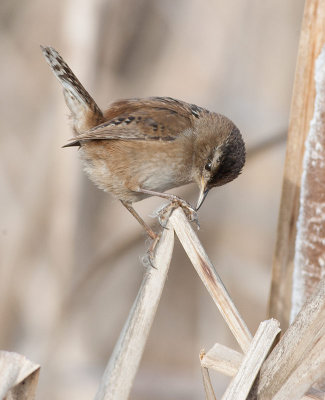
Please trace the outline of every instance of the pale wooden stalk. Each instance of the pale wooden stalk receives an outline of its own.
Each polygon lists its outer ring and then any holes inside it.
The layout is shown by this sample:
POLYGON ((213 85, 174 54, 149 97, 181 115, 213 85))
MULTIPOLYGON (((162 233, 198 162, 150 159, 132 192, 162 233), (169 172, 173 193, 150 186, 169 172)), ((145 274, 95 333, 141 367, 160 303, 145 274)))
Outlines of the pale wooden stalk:
POLYGON ((187 219, 182 209, 178 208, 171 215, 169 220, 192 263, 218 308, 229 327, 245 354, 249 348, 252 338, 252 336, 222 282, 198 238, 187 219))
POLYGON ((264 360, 269 352, 276 337, 280 331, 278 320, 271 319, 260 323, 259 327, 252 341, 251 345, 242 362, 238 372, 232 380, 221 400, 244 400, 246 399, 253 384, 264 360))
POLYGON ((34 400, 39 377, 40 367, 39 365, 32 362, 24 356, 17 353, 2 351, 0 351, 0 399, 13 399, 34 400))
MULTIPOLYGON (((313 118, 311 122, 305 146, 305 153, 303 163, 303 172, 301 181, 300 202, 299 214, 297 224, 297 232, 294 263, 294 269, 292 293, 292 298, 291 321, 295 318, 297 314, 308 297, 312 294, 321 278, 325 275, 325 243, 324 239, 325 225, 325 113, 325 45, 322 50, 316 61, 315 70, 315 83, 316 92, 313 118)), ((324 25, 325 23, 325 6, 324 8, 324 25)))
MULTIPOLYGON (((201 370, 204 388, 205 392, 206 400, 216 400, 215 394, 212 386, 209 373, 208 368, 202 366, 202 363, 201 364, 201 370)), ((202 359, 205 355, 205 353, 203 349, 200 353, 200 360, 202 361, 202 359)))
POLYGON ((303 400, 325 400, 325 393, 320 391, 313 388, 312 388, 300 399, 303 400))
POLYGON ((325 13, 325 1, 306 0, 299 47, 292 101, 283 184, 282 195, 279 217, 277 239, 273 264, 272 281, 269 304, 269 316, 279 320, 283 331, 288 328, 291 305, 291 293, 294 257, 295 253, 296 227, 299 209, 299 200, 305 140, 309 130, 309 125, 313 115, 315 95, 314 76, 315 61, 325 41, 324 17, 325 13))
MULTIPOLYGON (((201 367, 209 368, 228 376, 232 376, 236 375, 244 358, 243 354, 236 351, 220 344, 216 343, 206 354, 201 352, 201 367)), ((325 400, 325 393, 314 388, 310 388, 306 394, 300 400, 325 400)), ((298 381, 301 380, 299 376, 298 381)))
POLYGON ((211 382, 208 369, 203 367, 201 367, 201 371, 202 375, 204 388, 205 392, 206 400, 216 400, 216 399, 213 388, 211 382))
POLYGON ((138 368, 151 326, 156 313, 157 308, 166 279, 172 254, 174 241, 174 232, 168 224, 167 228, 163 232, 157 248, 154 262, 155 268, 151 267, 145 275, 138 294, 124 327, 116 344, 112 355, 107 366, 98 391, 95 398, 97 400, 123 400, 128 398, 134 378, 138 368))
POLYGON ((233 376, 237 373, 240 366, 243 360, 244 356, 243 354, 236 351, 221 344, 217 343, 207 352, 200 357, 201 362, 201 366, 207 368, 212 369, 221 373, 228 376, 233 376))
MULTIPOLYGON (((325 280, 323 279, 318 286, 317 290, 305 304, 293 323, 286 332, 265 362, 261 368, 259 381, 256 390, 258 400, 264 400, 273 399, 282 388, 286 388, 289 381, 294 394, 300 385, 302 386, 302 394, 317 381, 319 375, 325 376, 325 345, 323 341, 325 334, 325 280), (301 364, 304 372, 308 362, 313 362, 314 364, 309 366, 311 370, 318 369, 314 375, 308 376, 308 388, 305 381, 299 382, 300 377, 294 373, 299 370, 301 364), (310 354, 314 355, 314 348, 317 346, 318 353, 312 360, 310 354), (318 345, 321 340, 323 347, 318 345)), ((256 398, 253 393, 252 399, 256 398)))
POLYGON ((324 333, 315 344, 311 351, 306 354, 299 364, 296 369, 292 371, 283 385, 272 399, 275 400, 299 400, 314 382, 318 380, 324 376, 325 368, 325 338, 324 333))

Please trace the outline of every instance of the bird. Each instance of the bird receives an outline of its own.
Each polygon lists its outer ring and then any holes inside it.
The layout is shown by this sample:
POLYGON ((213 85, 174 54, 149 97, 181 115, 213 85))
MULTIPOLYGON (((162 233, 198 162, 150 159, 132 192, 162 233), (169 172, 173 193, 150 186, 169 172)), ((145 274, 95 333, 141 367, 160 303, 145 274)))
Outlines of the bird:
MULTIPOLYGON (((71 114, 72 129, 75 136, 64 147, 78 147, 84 170, 90 179, 101 189, 117 198, 136 219, 155 242, 159 240, 159 236, 141 217, 134 209, 132 204, 153 195, 170 200, 170 208, 181 206, 190 220, 197 220, 197 213, 208 193, 212 188, 220 186, 232 181, 240 174, 245 163, 245 143, 239 130, 231 120, 223 115, 189 103, 169 97, 132 98, 114 101, 106 110, 102 111, 60 55, 54 48, 41 46, 42 52, 56 77, 62 85, 64 97, 71 114), (195 209, 183 199, 165 191, 193 182, 197 184, 200 191, 195 209)), ((163 216, 168 206, 163 209, 163 216)))

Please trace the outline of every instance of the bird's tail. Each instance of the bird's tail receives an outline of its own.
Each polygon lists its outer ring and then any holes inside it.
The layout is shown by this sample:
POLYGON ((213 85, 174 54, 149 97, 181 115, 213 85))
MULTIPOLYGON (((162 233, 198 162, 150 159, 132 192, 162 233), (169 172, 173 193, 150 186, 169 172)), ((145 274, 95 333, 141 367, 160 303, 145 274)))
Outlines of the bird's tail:
POLYGON ((95 126, 102 122, 103 118, 102 112, 93 99, 85 89, 78 79, 67 64, 55 49, 51 47, 46 47, 40 46, 47 62, 50 66, 53 72, 62 85, 66 103, 70 110, 74 128, 76 135, 95 126))

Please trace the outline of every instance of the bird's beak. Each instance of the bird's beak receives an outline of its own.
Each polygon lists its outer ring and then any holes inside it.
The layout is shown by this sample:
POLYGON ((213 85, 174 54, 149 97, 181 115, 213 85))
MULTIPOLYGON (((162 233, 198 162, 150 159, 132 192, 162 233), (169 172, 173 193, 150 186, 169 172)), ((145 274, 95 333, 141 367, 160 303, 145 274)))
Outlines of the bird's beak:
POLYGON ((205 181, 204 180, 203 176, 201 179, 201 185, 199 197, 197 203, 196 210, 197 212, 203 203, 209 191, 209 189, 205 186, 207 186, 205 181))

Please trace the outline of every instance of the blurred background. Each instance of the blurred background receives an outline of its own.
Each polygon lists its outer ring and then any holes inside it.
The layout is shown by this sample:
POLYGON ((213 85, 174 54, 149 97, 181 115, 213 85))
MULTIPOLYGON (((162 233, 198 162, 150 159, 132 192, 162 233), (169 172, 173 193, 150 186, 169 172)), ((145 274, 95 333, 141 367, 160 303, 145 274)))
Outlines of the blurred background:
MULTIPOLYGON (((286 135, 304 0, 227 0, 211 0, 204 2, 192 0, 58 0, 54 2, 39 0, 2 0, 0 4, 1 99, 0 116, 0 186, 1 194, 0 241, 0 349, 21 353, 42 366, 37 397, 51 400, 73 398, 81 400, 93 398, 108 359, 136 295, 145 271, 140 259, 148 247, 145 235, 133 217, 117 202, 90 183, 83 174, 75 148, 61 148, 72 135, 61 89, 40 52, 39 45, 51 45, 59 51, 97 102, 103 108, 116 99, 157 95, 175 97, 227 115, 240 129, 247 143, 248 159, 242 175, 230 184, 211 191, 199 213, 201 228, 198 234, 252 334, 266 315, 281 189, 286 135)), ((208 349, 217 342, 239 349, 180 245, 176 242, 173 260, 163 294, 131 395, 134 400, 203 399, 204 395, 199 366, 199 353, 202 348, 208 349)), ((161 199, 148 199, 134 206, 150 225, 157 226, 151 216, 161 203, 161 199)), ((195 204, 198 192, 194 185, 172 191, 195 204)), ((222 376, 211 372, 216 395, 222 394, 228 380, 222 376)))

